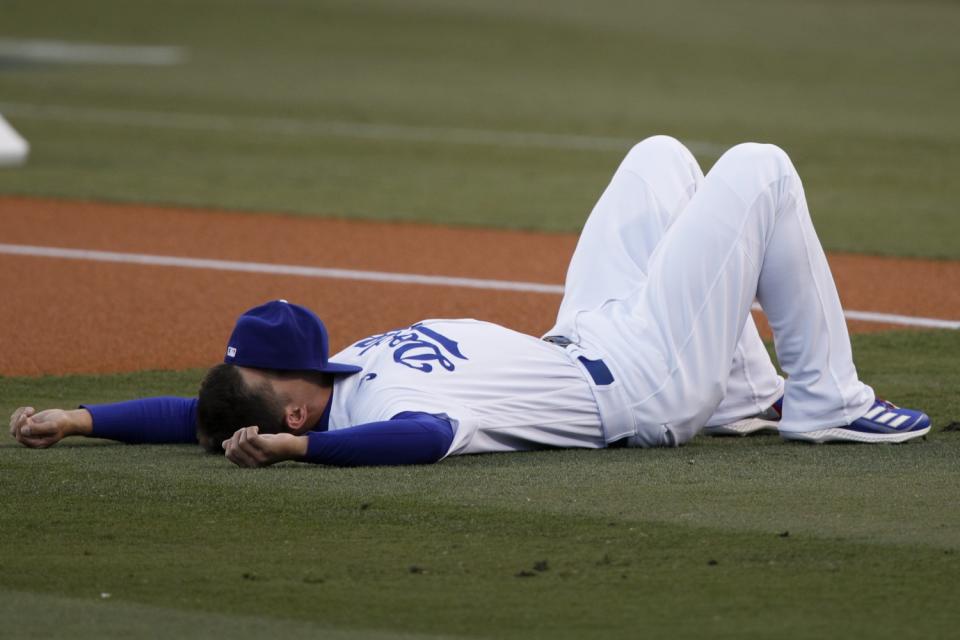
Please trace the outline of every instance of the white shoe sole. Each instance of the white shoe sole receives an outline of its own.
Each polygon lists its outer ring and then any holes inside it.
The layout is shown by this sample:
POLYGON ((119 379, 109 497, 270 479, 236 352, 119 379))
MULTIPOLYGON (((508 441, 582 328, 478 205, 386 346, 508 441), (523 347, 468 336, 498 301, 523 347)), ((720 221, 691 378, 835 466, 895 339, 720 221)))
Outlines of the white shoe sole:
POLYGON ((708 436, 745 436, 762 433, 778 433, 778 422, 759 418, 747 418, 729 424, 706 427, 701 431, 708 436))
POLYGON ((869 443, 900 443, 926 435, 930 430, 929 426, 924 429, 900 433, 875 434, 849 430, 839 427, 806 432, 780 432, 783 439, 802 441, 813 443, 840 442, 869 443))

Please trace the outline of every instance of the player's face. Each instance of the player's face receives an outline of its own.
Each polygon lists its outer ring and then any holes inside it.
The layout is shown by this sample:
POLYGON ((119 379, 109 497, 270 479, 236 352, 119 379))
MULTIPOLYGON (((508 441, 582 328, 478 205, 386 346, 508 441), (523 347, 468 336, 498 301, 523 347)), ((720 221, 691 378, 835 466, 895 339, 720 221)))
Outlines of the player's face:
POLYGON ((330 397, 331 389, 323 384, 323 375, 306 372, 270 372, 242 367, 237 367, 246 386, 254 393, 270 393, 283 406, 285 431, 300 436, 313 428, 320 418, 330 397))
MULTIPOLYGON (((254 394, 272 394, 274 398, 278 399, 282 405, 286 405, 289 399, 282 389, 278 389, 278 386, 282 386, 282 381, 262 370, 244 367, 237 367, 241 377, 246 387, 254 394)), ((286 422, 286 412, 285 410, 284 420, 285 430, 289 432, 289 426, 286 422)))

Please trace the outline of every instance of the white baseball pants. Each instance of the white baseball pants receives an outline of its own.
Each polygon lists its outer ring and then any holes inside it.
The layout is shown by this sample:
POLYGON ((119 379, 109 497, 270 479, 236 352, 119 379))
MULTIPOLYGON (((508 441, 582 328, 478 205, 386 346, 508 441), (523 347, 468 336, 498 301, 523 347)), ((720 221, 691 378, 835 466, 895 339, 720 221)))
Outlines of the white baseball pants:
POLYGON ((693 437, 702 427, 726 423, 758 413, 785 393, 781 431, 804 431, 848 424, 865 413, 875 401, 872 389, 858 381, 840 301, 827 262, 811 221, 800 179, 786 154, 776 146, 749 143, 734 147, 721 158, 705 178, 691 153, 673 137, 657 136, 639 143, 629 152, 588 219, 571 262, 556 326, 548 334, 568 336, 588 353, 603 356, 620 379, 608 388, 595 390, 605 424, 608 442, 629 435, 644 447, 682 443, 693 437), (786 385, 771 363, 749 312, 756 297, 773 327, 776 352, 788 379, 786 385))

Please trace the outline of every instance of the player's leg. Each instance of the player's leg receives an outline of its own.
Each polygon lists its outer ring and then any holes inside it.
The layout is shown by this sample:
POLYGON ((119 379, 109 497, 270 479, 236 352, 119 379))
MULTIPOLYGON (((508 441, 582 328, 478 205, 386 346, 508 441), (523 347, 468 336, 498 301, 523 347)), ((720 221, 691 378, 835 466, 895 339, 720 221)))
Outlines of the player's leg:
POLYGON ((749 313, 736 348, 723 399, 711 417, 707 420, 704 432, 709 435, 743 435, 778 431, 781 411, 779 401, 784 395, 784 380, 776 371, 751 315, 749 313))
POLYGON ((586 221, 568 269, 563 297, 555 326, 547 335, 565 336, 577 342, 576 315, 582 311, 600 307, 608 300, 622 299, 630 295, 646 278, 649 260, 665 232, 690 200, 703 178, 703 173, 690 151, 676 139, 666 136, 654 136, 640 142, 629 151, 586 221))
MULTIPOLYGON (((676 139, 666 136, 654 136, 635 145, 624 159, 588 218, 580 237, 566 276, 565 290, 556 325, 546 335, 566 337, 577 343, 576 317, 579 312, 598 308, 608 301, 626 299, 646 281, 650 259, 668 229, 681 215, 703 180, 703 174, 692 153, 676 139)), ((783 382, 769 358, 752 318, 748 316, 744 323, 742 337, 733 354, 725 397, 708 425, 726 425, 763 411, 783 394, 783 382)))
MULTIPOLYGON (((668 376, 649 400, 667 409, 677 441, 688 440, 708 419, 722 398, 722 392, 754 295, 759 299, 773 328, 778 358, 788 376, 780 432, 786 437, 803 437, 807 434, 824 434, 853 423, 877 411, 872 389, 859 381, 837 291, 822 249, 811 222, 801 182, 787 155, 776 146, 748 144, 737 146, 721 158, 664 239, 650 263, 647 285, 635 302, 634 312, 648 318, 667 364, 668 376)), ((837 439, 870 441, 901 440, 923 434, 926 416, 890 411, 889 423, 900 422, 889 437, 856 437, 857 429, 844 430, 837 439)))

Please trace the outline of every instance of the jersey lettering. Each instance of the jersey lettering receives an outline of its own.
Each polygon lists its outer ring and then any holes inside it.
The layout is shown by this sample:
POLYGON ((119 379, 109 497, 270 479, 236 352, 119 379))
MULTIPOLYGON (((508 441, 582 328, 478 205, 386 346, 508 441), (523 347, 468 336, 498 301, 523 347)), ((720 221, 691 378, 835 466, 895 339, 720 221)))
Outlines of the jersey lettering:
POLYGON ((393 351, 393 360, 399 364, 426 373, 432 372, 435 364, 448 371, 455 371, 454 359, 469 360, 461 351, 457 342, 419 323, 405 329, 400 329, 368 337, 353 346, 359 348, 361 356, 371 349, 384 344, 393 351))

